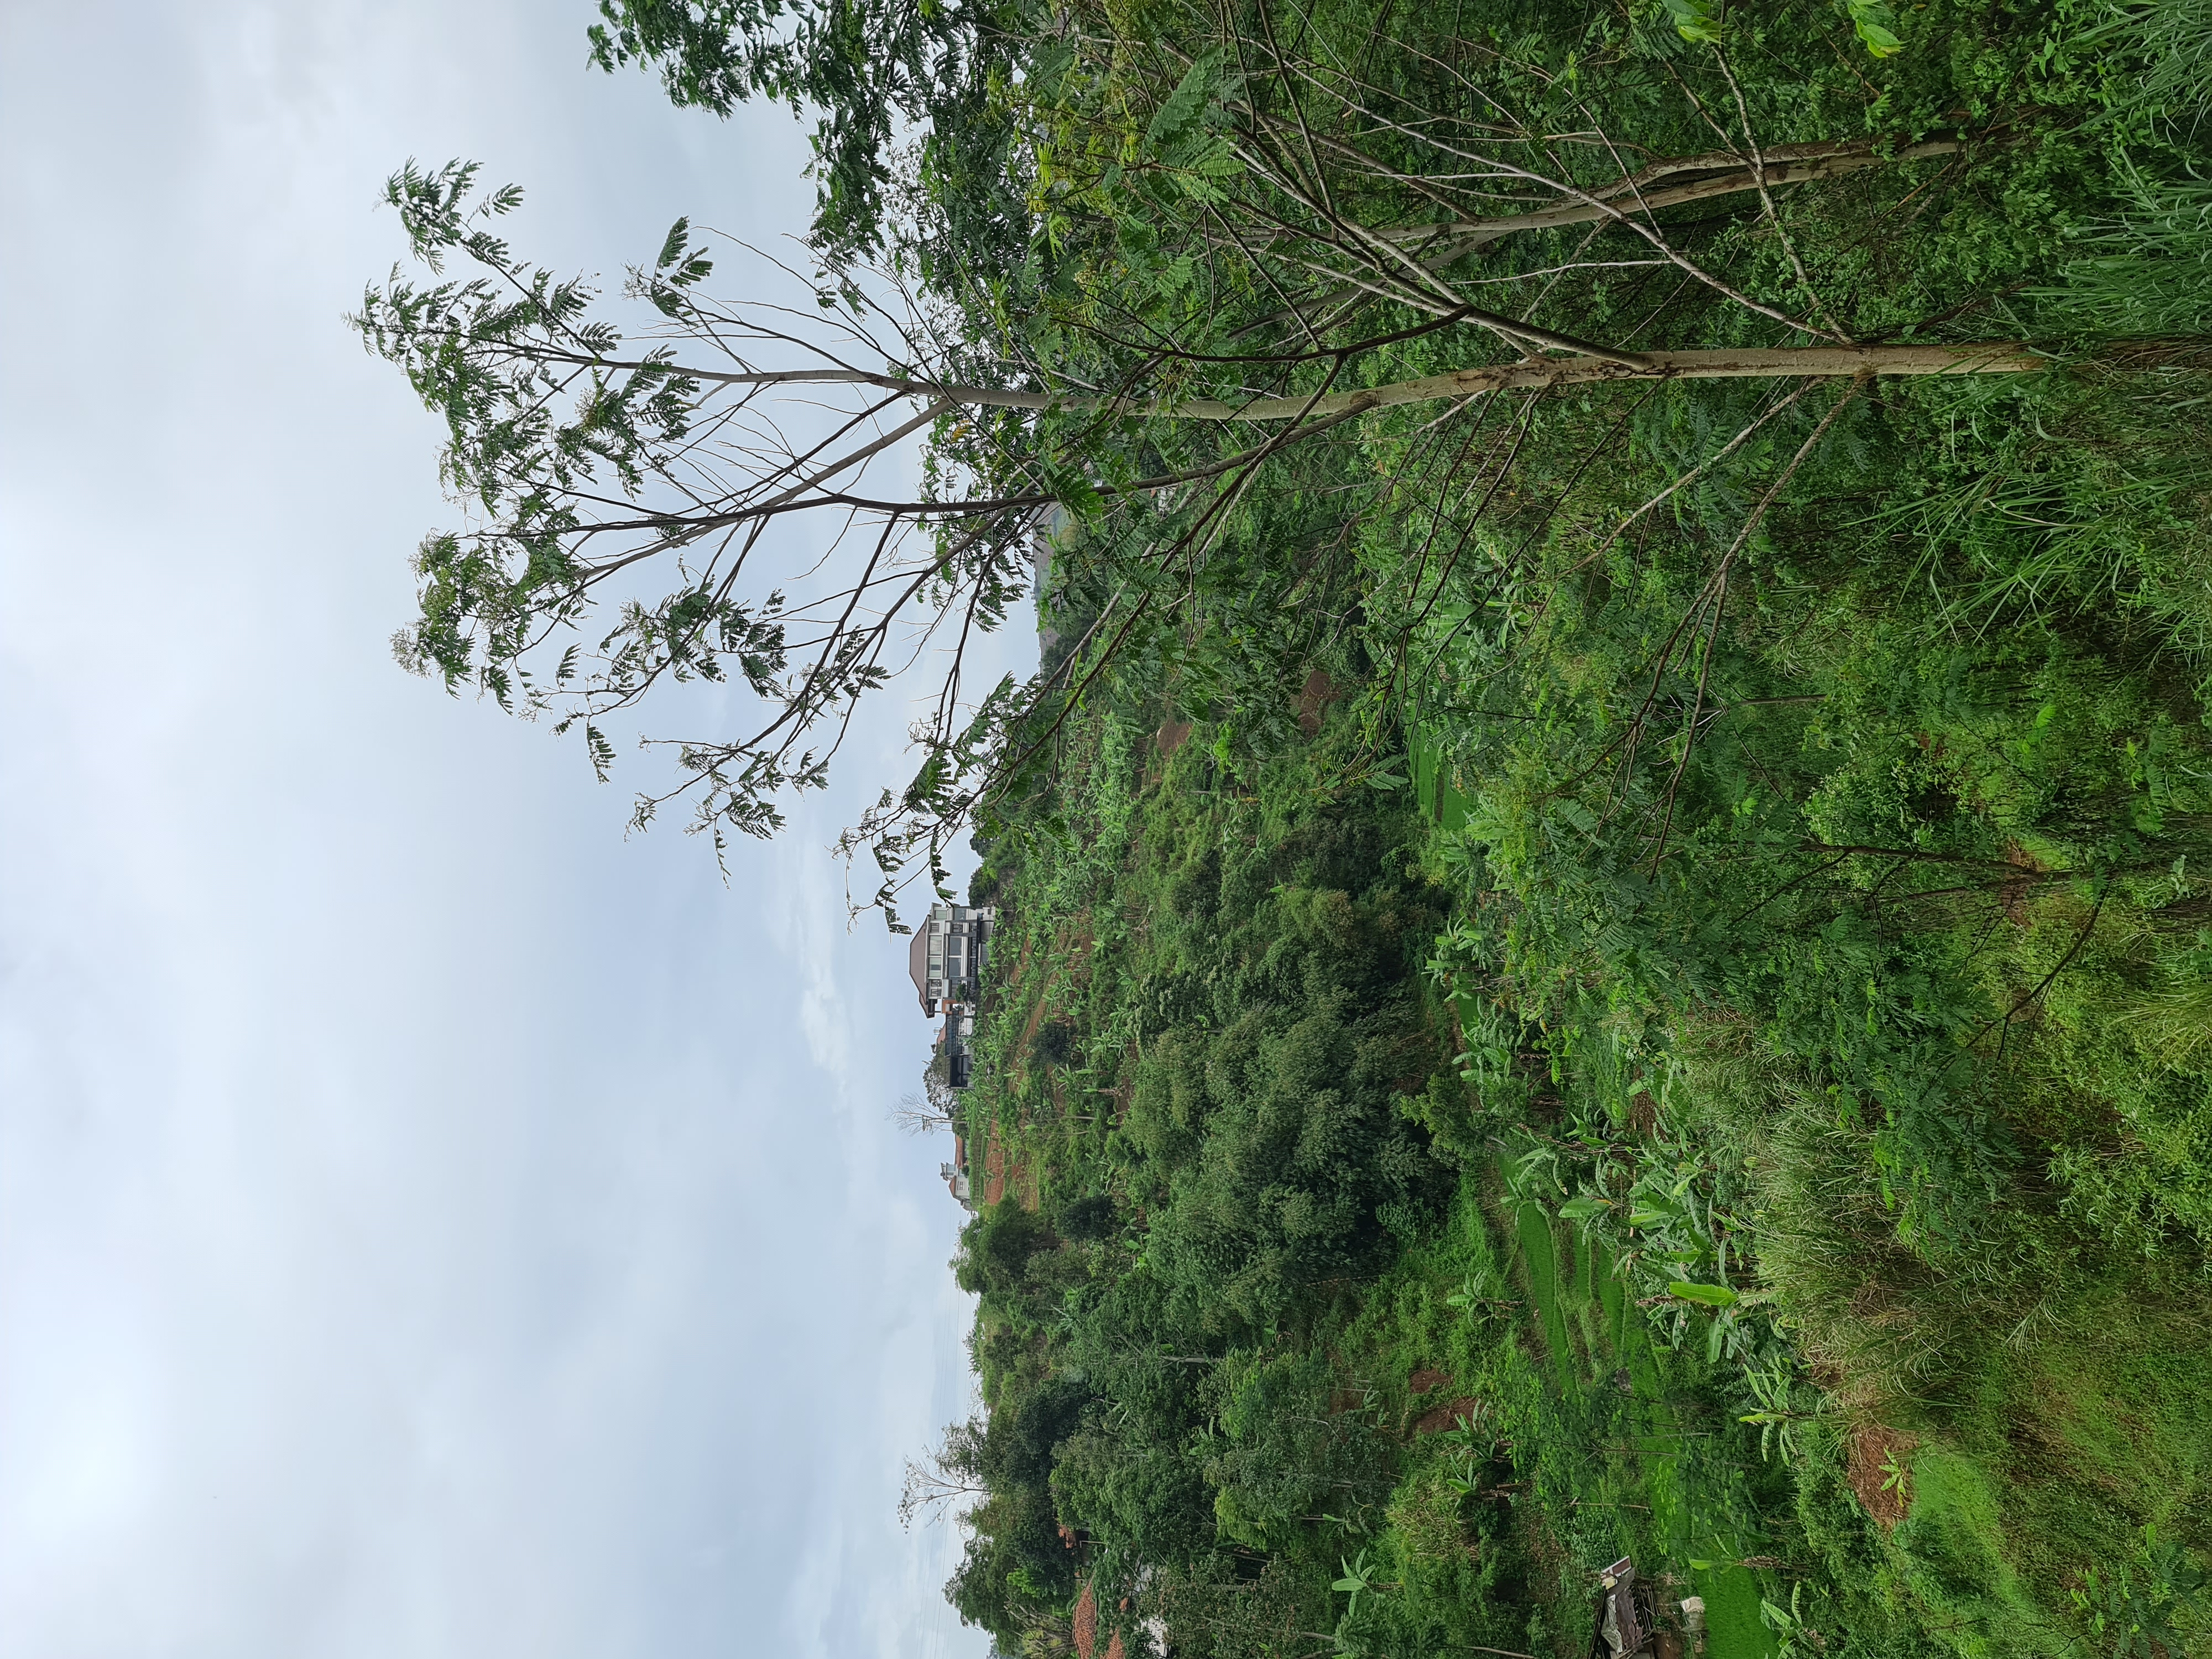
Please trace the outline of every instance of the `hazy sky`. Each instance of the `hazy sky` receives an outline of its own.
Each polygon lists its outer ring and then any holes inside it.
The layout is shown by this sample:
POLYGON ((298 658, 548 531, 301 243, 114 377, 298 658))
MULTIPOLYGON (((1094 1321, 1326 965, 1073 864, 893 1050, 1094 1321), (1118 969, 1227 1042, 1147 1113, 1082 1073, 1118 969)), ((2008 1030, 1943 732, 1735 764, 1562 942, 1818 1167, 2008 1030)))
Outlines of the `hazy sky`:
POLYGON ((896 1527, 900 1465, 964 1407, 966 1306, 945 1269, 960 1215, 934 1176, 947 1147, 897 1138, 886 1115, 926 1059, 928 1030, 879 924, 847 933, 830 836, 896 759, 902 707, 864 732, 837 792, 775 848, 740 847, 726 888, 703 845, 670 829, 625 841, 629 771, 600 788, 573 746, 398 672, 384 642, 410 609, 406 553, 439 522, 432 422, 339 322, 399 248, 377 189, 400 159, 472 155, 532 191, 515 240, 559 265, 617 273, 683 212, 762 240, 804 223, 803 134, 775 110, 726 123, 666 107, 651 81, 586 69, 586 0, 204 0, 8 4, 0 9, 0 1659, 530 1659, 977 1653, 938 1595, 956 1539, 896 1527))

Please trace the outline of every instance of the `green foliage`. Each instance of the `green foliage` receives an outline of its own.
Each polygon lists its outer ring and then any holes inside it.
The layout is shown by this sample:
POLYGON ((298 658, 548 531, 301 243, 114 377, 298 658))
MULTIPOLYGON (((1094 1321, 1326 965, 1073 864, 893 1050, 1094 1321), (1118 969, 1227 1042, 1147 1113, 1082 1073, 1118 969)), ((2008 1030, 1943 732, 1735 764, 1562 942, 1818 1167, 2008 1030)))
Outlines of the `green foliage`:
POLYGON ((2149 1659, 2179 1650, 2185 1638, 2173 1620, 2195 1600, 2207 1585, 2207 1574, 2172 1541, 2160 1539, 2154 1526, 2146 1524, 2142 1535, 2142 1563, 2139 1568, 2124 1562, 2101 1571, 2095 1565, 2083 1569, 2081 1583, 2070 1595, 2095 1644, 2118 1659, 2149 1659))
MULTIPOLYGON (((823 304, 849 307, 864 250, 923 292, 930 373, 1050 407, 977 407, 938 422, 928 483, 991 527, 939 534, 933 576, 987 624, 1010 612, 1031 532, 1050 528, 1056 645, 1040 678, 944 729, 866 830, 885 874, 973 807, 988 893, 1006 908, 964 1127, 1006 1176, 961 1244, 985 1414, 950 1433, 939 1468, 979 1495, 952 1600, 1008 1650, 1063 1618, 1079 1589, 1165 1620, 1178 1652, 1226 1656, 1570 1651, 1587 1640, 1591 1572, 1624 1553, 1707 1599, 1712 1656, 2140 1653, 2203 1645, 2212 1298, 2212 613, 2203 4, 1662 5, 1614 9, 1119 0, 1056 11, 607 0, 596 60, 655 62, 680 103, 763 96, 817 107, 823 304), (2035 343, 2052 368, 2005 377, 1653 379, 1641 352, 1777 350, 1813 341, 2035 343), (1511 368, 1521 391, 1401 404, 1383 390, 1511 368), (1236 422, 1267 398, 1322 416, 1236 422)), ((361 327, 450 424, 449 474, 502 528, 426 544, 414 660, 533 707, 524 645, 583 614, 568 500, 596 477, 633 494, 696 428, 702 385, 662 356, 618 363, 584 288, 520 265, 471 209, 471 172, 407 169, 392 191, 420 257, 475 260, 480 278, 372 291, 361 327)), ((810 716, 879 683, 857 647, 819 694, 784 677, 783 617, 699 575, 559 670, 619 703, 661 675, 743 673, 810 716)), ((670 321, 701 318, 702 264, 680 226, 637 289, 670 321)), ((820 766, 700 761, 738 821, 820 766)))
POLYGON ((1877 58, 1891 57, 1904 49, 1904 44, 1894 32, 1898 23, 1894 12, 1881 0, 1844 0, 1856 33, 1870 55, 1877 58))
MULTIPOLYGON (((1401 1107, 1441 1058, 1421 1007, 1415 955, 1441 917, 1401 871, 1413 823, 1402 801, 1330 783, 1359 731, 1337 720, 1320 742, 1265 763, 1256 793, 1237 788, 1195 743, 1167 763, 1141 761, 1132 738, 1153 716, 1095 714, 1068 752, 1053 824, 1018 817, 989 848, 1005 908, 994 963, 1028 965, 990 993, 976 1037, 988 1062, 967 1103, 976 1143, 995 1133, 1010 1157, 1047 1172, 1035 1213, 1012 1198, 987 1208, 966 1232, 957 1272, 980 1298, 975 1347, 991 1420, 1030 1413, 1037 1390, 1075 1389, 1084 1403, 1053 1446, 1045 1492, 1056 1521, 1114 1583, 1148 1594, 1164 1572, 1177 1596, 1213 1605, 1223 1571, 1246 1583, 1262 1558, 1287 1552, 1315 1599, 1293 1627, 1339 1623, 1315 1574, 1385 1526, 1399 1454, 1375 1403, 1347 1382, 1326 1337, 1347 1308, 1439 1214, 1454 1178, 1401 1107)), ((1030 1500, 994 1486, 954 1594, 964 1613, 1010 1630, 1025 1605, 1005 1535, 1030 1500)))
MULTIPOLYGON (((1081 916, 1085 951, 1053 1006, 1089 1010, 1079 1051, 1124 1112, 1066 1139, 1018 1079, 987 1108, 1061 1175, 1115 1189, 1147 1336, 1107 1340, 1084 1297, 1059 1328, 1113 1399, 1061 1490, 1116 1583, 1164 1554, 1234 1649, 1237 1560, 1275 1574, 1317 1644, 1413 1654, 1470 1639, 1528 1652, 1583 1618, 1583 1573, 1630 1547, 1701 1582, 1727 1651, 2063 1652, 2091 1632, 2084 1567, 2202 1501, 2203 1353, 2207 1085, 2200 869, 2207 850, 2206 427, 2169 362, 1995 389, 1611 388, 1528 404, 1490 451, 1516 469, 1514 499, 1420 496, 1353 526, 1363 631, 1329 672, 1356 690, 1304 763, 1270 720, 1299 675, 1249 662, 1231 705, 1219 662, 1166 653, 1118 687, 1098 753, 1179 706, 1216 720, 1165 764, 1120 758, 1054 785, 1066 839, 1010 825, 990 853, 1041 956, 1081 916), (1267 836, 1317 801, 1341 814, 1351 779, 1375 780, 1357 818, 1392 828, 1369 888, 1256 867, 1267 836), (1432 1364, 1480 1395, 1479 1426, 1417 1435, 1403 1378, 1432 1364), (1923 1449, 1849 1464, 1867 1422, 1908 1423, 1923 1449), (1133 1474, 1181 1432, 1199 1484, 1148 1485, 1133 1474), (1373 1062, 1374 1106, 1341 1085, 1423 1025, 1433 1052, 1414 1066, 1373 1062), (1408 685, 1413 754, 1393 752, 1392 699, 1408 685), (1326 1148, 1357 1145, 1372 1160, 1338 1185, 1326 1148), (1377 1107, 1411 1135, 1403 1186, 1377 1107), (1887 1534, 1861 1506, 1911 1504, 1887 1534)), ((1970 209, 1920 241, 1923 269, 2055 270, 2068 245, 2045 219, 2032 246, 1970 209)), ((1483 428, 1376 422, 1363 453, 1379 475, 1414 477, 1483 428)), ((2058 190, 2056 138, 2006 188, 2058 190)), ((1259 520, 1242 558, 1289 541, 1291 525, 1259 520)))
POLYGON ((956 1276, 963 1289, 976 1293, 1018 1285, 1024 1278, 1032 1255, 1052 1243, 1048 1228, 1042 1218, 1018 1206, 1001 1205, 992 1207, 963 1234, 962 1255, 956 1266, 956 1276))
POLYGON ((727 116, 738 102, 757 98, 817 112, 812 149, 821 192, 814 234, 823 251, 848 254, 874 249, 882 240, 897 129, 902 122, 925 124, 942 149, 977 143, 977 118, 988 107, 985 88, 1001 61, 994 51, 1003 21, 989 5, 882 3, 882 0, 599 0, 600 20, 588 29, 592 63, 605 72, 634 62, 656 65, 672 102, 727 116))

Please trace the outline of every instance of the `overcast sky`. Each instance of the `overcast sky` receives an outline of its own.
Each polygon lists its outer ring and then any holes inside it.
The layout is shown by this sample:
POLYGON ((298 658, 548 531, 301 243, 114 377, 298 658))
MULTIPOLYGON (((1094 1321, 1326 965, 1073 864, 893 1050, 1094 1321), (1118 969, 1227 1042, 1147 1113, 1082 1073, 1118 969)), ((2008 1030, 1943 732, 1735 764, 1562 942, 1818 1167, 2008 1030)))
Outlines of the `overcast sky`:
POLYGON ((902 707, 865 731, 836 792, 777 846, 738 848, 725 887, 704 845, 671 829, 624 840, 631 769, 599 787, 573 746, 398 672, 385 642, 410 610, 408 550, 451 514, 435 491, 434 423, 339 321, 399 250, 377 190, 399 160, 473 156, 532 192, 514 239, 560 266, 611 272, 651 252, 679 212, 762 241, 804 225, 803 133, 776 110, 724 122, 668 108, 648 79, 586 69, 586 0, 176 0, 6 4, 0 11, 0 1659, 507 1659, 978 1654, 939 1595, 957 1539, 896 1526, 900 1465, 964 1407, 966 1305, 945 1269, 960 1216, 934 1173, 948 1147, 898 1138, 887 1112, 926 1060, 929 1031, 879 923, 847 933, 832 834, 896 763, 902 707))

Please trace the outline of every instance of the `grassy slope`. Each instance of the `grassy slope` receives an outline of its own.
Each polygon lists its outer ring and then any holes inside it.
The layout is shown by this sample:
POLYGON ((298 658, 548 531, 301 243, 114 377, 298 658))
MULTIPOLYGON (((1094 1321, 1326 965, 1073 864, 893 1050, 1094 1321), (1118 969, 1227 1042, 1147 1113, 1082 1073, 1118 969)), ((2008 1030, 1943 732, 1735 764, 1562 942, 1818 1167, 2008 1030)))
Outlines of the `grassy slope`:
MULTIPOLYGON (((1486 1159, 1465 1170, 1450 1200, 1376 1277, 1317 1311, 1306 1334, 1327 1351, 1347 1411, 1376 1427, 1392 1485, 1374 1511, 1273 1540, 1296 1570, 1312 1626, 1334 1624, 1346 1608, 1326 1587, 1351 1554, 1371 1553, 1377 1590, 1352 1635, 1385 1652, 1453 1651, 1477 1632, 1566 1655, 1586 1638, 1592 1572, 1623 1553, 1669 1582, 1671 1597, 1696 1589, 1708 1600, 1715 1659, 1767 1653, 1775 1646, 1760 1602, 1787 1608, 1793 1584, 1815 1583, 1817 1601, 1850 1607, 1847 1591, 1821 1585, 1817 1553, 1796 1514, 1796 1493, 1739 1415, 1719 1366, 1656 1340, 1598 1248, 1507 1191, 1486 1159), (1415 1426, 1469 1400, 1480 1430, 1473 1437, 1415 1426), (1445 1377, 1416 1395, 1408 1385, 1421 1370, 1445 1377)), ((1046 858, 1031 854, 998 896, 1008 919, 981 1046, 991 1060, 969 1100, 971 1145, 993 1132, 1030 1180, 1010 1184, 1007 1201, 1053 1206, 1102 1185, 1127 1191, 1132 1153, 1116 1119, 1131 1090, 1099 1039, 1133 1030, 1127 991, 1173 969, 1189 917, 1177 914, 1175 877, 1188 853, 1219 829, 1220 800, 1195 750, 1132 790, 1119 787, 1142 763, 1129 729, 1106 722, 1073 769, 1073 838, 1046 858), (1036 1057, 1037 1034, 1056 1021, 1073 1025, 1079 1064, 1054 1066, 1036 1057)), ((977 1332, 987 1401, 1019 1389, 1020 1360, 1006 1361, 1019 1317, 987 1295, 977 1332)), ((1282 768, 1243 805, 1257 838, 1298 815, 1298 788, 1282 768)), ((1863 1554, 1874 1552, 1871 1526, 1846 1513, 1863 1554)), ((1879 1636, 1894 1621, 1857 1607, 1879 1636)))
MULTIPOLYGON (((1634 1305, 1604 1246, 1511 1188, 1516 1171, 1488 1158, 1467 1167, 1449 1204, 1374 1279, 1314 1314, 1307 1333, 1376 1432, 1393 1486, 1379 1510, 1272 1541, 1295 1569, 1311 1628, 1345 1614, 1326 1586, 1349 1555, 1370 1552, 1376 1589, 1354 1633, 1382 1652, 1448 1651, 1472 1628, 1565 1655, 1582 1639, 1591 1571, 1620 1553, 1707 1601, 1717 1659, 1773 1651, 1794 1605, 1804 1628, 1872 1653, 2075 1651, 2082 1631, 2069 1597, 2087 1564, 2128 1565, 2144 1519, 2200 1546, 2212 1407, 2192 1297, 2161 1298, 2142 1273, 2075 1286, 2037 1325, 1974 1352, 1974 1369, 1928 1402, 1881 1401, 1889 1426, 1905 1431, 1911 1513, 1893 1532, 1870 1521, 1850 1489, 1849 1437, 1868 1414, 1832 1401, 1773 1447, 1738 1419, 1751 1405, 1730 1365, 1667 1340, 1634 1305), (1419 1431, 1421 1419, 1463 1400, 1478 1401, 1476 1435, 1419 1431), (1447 1379, 1415 1395, 1408 1386, 1425 1370, 1447 1379)), ((1101 1187, 1127 1195, 1137 1155, 1125 1131, 1135 1079, 1126 1053, 1145 1025, 1138 992, 1177 966, 1197 918, 1187 914, 1190 857, 1233 823, 1261 843, 1310 811, 1314 773, 1281 765, 1251 790, 1228 793, 1200 749, 1164 764, 1127 721, 1094 725, 1071 766, 1071 838, 1023 863, 1000 895, 1009 920, 981 1045, 991 1062, 969 1103, 973 1146, 995 1132, 1010 1169, 1009 1200, 1046 1210, 1101 1187), (1069 1051, 1055 1062, 1039 1034, 1068 1026, 1069 1051)), ((1412 758, 1420 824, 1450 832, 1466 814, 1424 744, 1412 758)), ((988 1400, 1015 1384, 1003 1364, 1007 1316, 987 1297, 978 1335, 988 1400)), ((1430 1003, 1437 1035, 1456 1023, 1443 1004, 1430 1003)))
MULTIPOLYGON (((1626 1554, 1666 1583, 1670 1600, 1695 1592, 1707 1601, 1711 1659, 1749 1659, 1773 1650, 1774 1638, 1759 1616, 1762 1599, 1787 1590, 1739 1561, 1767 1553, 1762 1538, 1787 1517, 1775 1513, 1777 1486, 1756 1464, 1756 1444, 1710 1398, 1704 1366, 1657 1344, 1624 1298, 1601 1248, 1559 1231, 1542 1206, 1508 1199, 1490 1176, 1468 1179, 1446 1227, 1413 1252, 1377 1292, 1356 1328, 1397 1386, 1423 1365, 1437 1367, 1483 1406, 1485 1430, 1511 1443, 1516 1504, 1540 1559, 1550 1559, 1556 1574, 1539 1592, 1558 1610, 1547 1626, 1571 1633, 1591 1568, 1626 1554), (1470 1318, 1444 1299, 1471 1278, 1518 1293, 1518 1310, 1470 1318)), ((1416 1458, 1400 1489, 1408 1515, 1454 1463, 1455 1447, 1416 1458)), ((1402 1522, 1389 1540, 1407 1581, 1419 1582, 1422 1540, 1402 1522)))
MULTIPOLYGON (((2145 1523, 2194 1552, 2212 1545, 2212 1334, 2203 1284, 2155 1263, 2106 1261, 2048 1286, 2036 1314, 1993 1341, 1971 1344, 1969 1363, 1918 1399, 1901 1392, 1832 1401, 1796 1458, 1808 1514, 1824 1507, 1842 1535, 1808 1537, 1841 1575, 1856 1560, 1883 1599, 1911 1607, 1914 1618, 1967 1654, 2077 1652, 2083 1635, 2072 1595, 2089 1565, 2147 1577, 2138 1554, 2145 1523), (1834 1437, 1869 1428, 1904 1430, 1902 1491, 1909 1511, 1892 1532, 1845 1516, 1838 1483, 1844 1449, 1834 1437)), ((1595 1322, 1589 1273, 1558 1275, 1549 1261, 1555 1224, 1538 1204, 1517 1206, 1523 1266, 1556 1353, 1569 1319, 1553 1310, 1577 1300, 1584 1330, 1601 1325, 1617 1344, 1624 1330, 1617 1317, 1595 1322)), ((1470 804, 1444 774, 1442 744, 1425 732, 1416 738, 1410 769, 1424 817, 1449 836, 1468 824, 1470 804)), ((1565 1260, 1604 1263, 1603 1248, 1593 1239, 1567 1245, 1565 1260)), ((1662 1386, 1655 1369, 1630 1364, 1639 1395, 1662 1386)), ((2198 1629, 2191 1650, 2209 1640, 2199 1608, 2181 1615, 2179 1630, 2198 1629)), ((1727 1553, 1674 1533, 1670 1553, 1727 1553)), ((1856 1471, 1860 1496, 1881 1504, 1863 1468, 1856 1471)), ((1620 1305, 1618 1284, 1595 1293, 1620 1305)))

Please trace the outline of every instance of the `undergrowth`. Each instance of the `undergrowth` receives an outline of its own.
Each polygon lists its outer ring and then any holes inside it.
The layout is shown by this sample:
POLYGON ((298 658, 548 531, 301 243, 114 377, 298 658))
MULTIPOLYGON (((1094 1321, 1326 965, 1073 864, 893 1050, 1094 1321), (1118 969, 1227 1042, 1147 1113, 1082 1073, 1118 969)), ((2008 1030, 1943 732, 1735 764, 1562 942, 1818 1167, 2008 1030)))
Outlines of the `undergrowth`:
MULTIPOLYGON (((1380 414, 1363 426, 1357 465, 1391 489, 1344 531, 1337 563, 1299 544, 1298 678, 1287 678, 1225 571, 1290 560, 1263 504, 1229 531, 1190 634, 1128 661, 1057 738, 1052 786, 993 824, 977 890, 1005 906, 965 1136, 1004 1176, 963 1244, 987 1415, 949 1440, 941 1468, 983 1492, 954 1601, 1010 1650, 1058 1651, 1080 1594, 1127 1639, 1222 1656, 1582 1651, 1595 1571, 1632 1553, 1668 1619, 1693 1588, 1707 1600, 1712 1654, 2141 1655, 2212 1652, 2212 378, 2203 5, 1949 17, 1955 54, 1899 81, 1893 106, 1960 98, 2011 123, 1921 223, 1866 183, 1790 208, 1808 285, 1841 295, 1869 338, 1935 313, 1947 291, 2051 344, 2041 374, 1896 383, 1601 385, 1528 400, 1510 434, 1468 432, 1510 488, 1426 490, 1439 416, 1380 414)), ((1790 279, 1791 250, 1751 216, 1715 226, 1790 279)), ((1433 369, 1410 340, 1376 374, 1433 369)), ((1072 624, 1105 604, 1068 579, 1072 624)))

